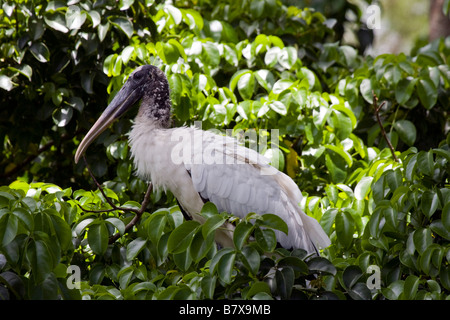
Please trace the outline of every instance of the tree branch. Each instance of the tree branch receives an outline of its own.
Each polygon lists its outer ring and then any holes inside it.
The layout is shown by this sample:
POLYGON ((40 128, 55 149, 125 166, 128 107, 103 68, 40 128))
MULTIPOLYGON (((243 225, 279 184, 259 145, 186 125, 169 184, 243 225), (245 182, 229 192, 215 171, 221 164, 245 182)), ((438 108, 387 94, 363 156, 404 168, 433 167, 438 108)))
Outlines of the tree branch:
POLYGON ((373 104, 375 115, 383 137, 387 143, 390 149, 391 153, 393 157, 396 162, 400 162, 395 153, 395 150, 392 144, 387 135, 380 117, 379 112, 381 108, 385 105, 386 101, 383 101, 379 107, 378 104, 378 98, 372 90, 373 98, 373 104))
MULTIPOLYGON (((140 219, 142 215, 145 211, 146 207, 148 204, 153 187, 152 183, 150 182, 147 190, 142 203, 141 202, 141 207, 138 211, 135 216, 125 227, 124 235, 126 233, 133 228, 140 219)), ((111 244, 115 242, 121 236, 120 233, 115 234, 109 238, 109 244, 111 244)))
MULTIPOLYGON (((126 207, 116 206, 106 194, 102 187, 93 174, 90 168, 84 155, 83 154, 83 159, 85 163, 87 169, 91 177, 102 194, 105 199, 112 208, 113 209, 97 210, 90 210, 83 208, 79 203, 78 205, 83 211, 99 213, 104 212, 109 212, 118 210, 126 212, 133 212, 136 214, 133 218, 125 227, 124 235, 130 230, 138 223, 148 204, 150 200, 150 196, 153 189, 152 183, 150 182, 143 200, 141 204, 141 208, 137 209, 126 207)), ((109 238, 109 244, 111 244, 121 237, 120 233, 116 233, 109 238)))

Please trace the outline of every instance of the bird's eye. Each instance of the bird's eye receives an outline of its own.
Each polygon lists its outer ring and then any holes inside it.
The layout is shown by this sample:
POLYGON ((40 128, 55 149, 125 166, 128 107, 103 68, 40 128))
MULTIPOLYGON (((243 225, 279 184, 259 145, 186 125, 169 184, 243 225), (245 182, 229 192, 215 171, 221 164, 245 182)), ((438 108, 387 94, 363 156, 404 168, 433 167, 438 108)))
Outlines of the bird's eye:
POLYGON ((135 74, 135 79, 138 80, 142 79, 143 75, 143 73, 141 72, 139 72, 135 74))

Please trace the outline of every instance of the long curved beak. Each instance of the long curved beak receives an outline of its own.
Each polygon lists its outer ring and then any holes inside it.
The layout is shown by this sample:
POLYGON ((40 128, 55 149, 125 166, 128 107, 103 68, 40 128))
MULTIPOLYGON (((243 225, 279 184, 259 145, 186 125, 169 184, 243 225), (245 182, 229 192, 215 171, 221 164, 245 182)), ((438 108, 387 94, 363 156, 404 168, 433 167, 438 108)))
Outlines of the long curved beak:
POLYGON ((90 144, 107 128, 111 125, 111 123, 122 115, 136 103, 140 99, 142 95, 139 88, 135 87, 128 81, 127 81, 92 127, 79 145, 75 155, 75 163, 77 163, 90 144))

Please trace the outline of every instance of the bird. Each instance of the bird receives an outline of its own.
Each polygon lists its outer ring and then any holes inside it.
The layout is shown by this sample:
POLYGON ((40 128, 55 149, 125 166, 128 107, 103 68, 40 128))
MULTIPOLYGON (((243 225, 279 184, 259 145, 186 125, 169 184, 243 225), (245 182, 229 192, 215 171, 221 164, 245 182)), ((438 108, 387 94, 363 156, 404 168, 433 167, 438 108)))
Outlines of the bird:
MULTIPOLYGON (((264 214, 269 213, 278 215, 288 226, 288 234, 275 229, 277 241, 284 249, 303 249, 309 254, 319 255, 319 250, 330 246, 330 240, 317 220, 303 212, 299 204, 302 200, 302 195, 296 183, 287 175, 271 166, 268 159, 256 151, 239 144, 235 138, 190 126, 172 127, 171 119, 172 115, 169 83, 165 74, 161 69, 153 65, 141 65, 134 70, 78 146, 75 156, 76 164, 90 144, 117 119, 140 101, 140 105, 129 135, 129 144, 137 176, 147 181, 151 181, 154 187, 166 191, 170 190, 177 200, 181 210, 194 220, 204 224, 206 219, 200 213, 204 204, 209 201, 216 205, 219 212, 225 212, 242 219, 249 213, 264 214)), ((216 230, 215 241, 223 247, 233 247, 233 224, 226 222, 223 227, 216 230)))

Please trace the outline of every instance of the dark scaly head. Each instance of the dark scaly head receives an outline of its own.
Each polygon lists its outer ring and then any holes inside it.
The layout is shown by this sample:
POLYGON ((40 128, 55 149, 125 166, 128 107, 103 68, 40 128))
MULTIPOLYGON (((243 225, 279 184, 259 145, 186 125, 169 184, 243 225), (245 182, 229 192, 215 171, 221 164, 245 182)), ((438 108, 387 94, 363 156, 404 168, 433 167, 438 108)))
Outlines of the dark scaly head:
POLYGON ((171 108, 170 93, 168 81, 164 73, 157 67, 150 65, 145 65, 139 67, 131 74, 126 82, 96 122, 89 131, 78 147, 75 157, 75 162, 78 162, 81 156, 92 142, 107 128, 111 125, 113 121, 119 118, 139 101, 141 100, 141 104, 138 115, 140 117, 146 117, 150 119, 160 127, 165 128, 170 127, 171 108))

